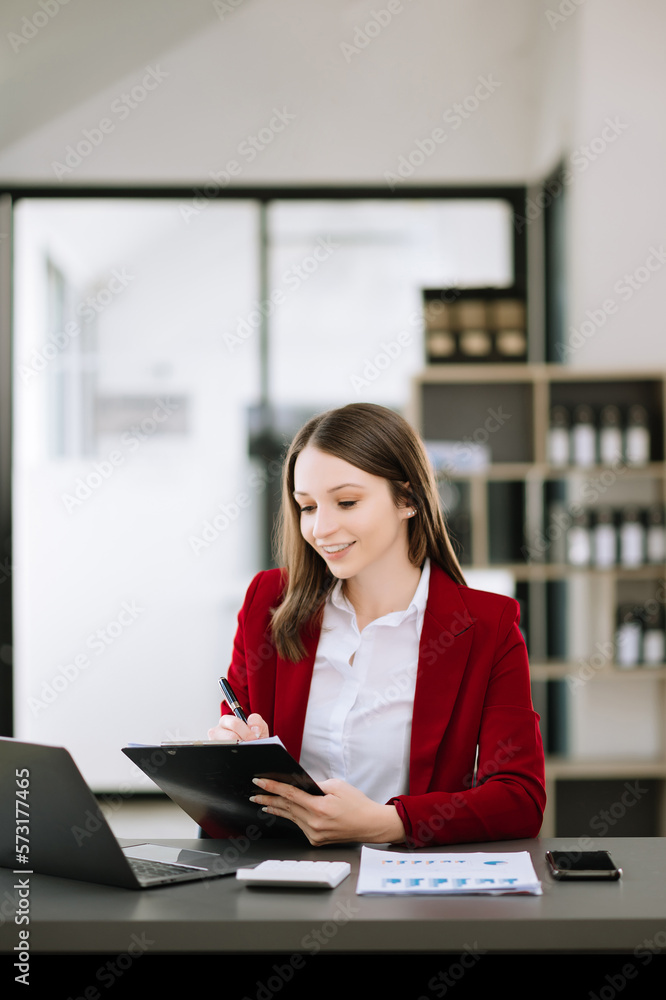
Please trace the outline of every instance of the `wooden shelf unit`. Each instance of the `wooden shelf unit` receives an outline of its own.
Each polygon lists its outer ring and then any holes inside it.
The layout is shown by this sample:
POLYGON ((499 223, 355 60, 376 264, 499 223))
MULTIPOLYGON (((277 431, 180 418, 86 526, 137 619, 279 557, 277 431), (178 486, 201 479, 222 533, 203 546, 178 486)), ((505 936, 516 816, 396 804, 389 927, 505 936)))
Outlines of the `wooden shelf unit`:
MULTIPOLYGON (((467 550, 462 555, 463 570, 502 570, 512 575, 528 608, 526 636, 530 653, 533 687, 551 688, 559 682, 560 691, 602 644, 615 650, 616 605, 633 601, 638 605, 658 593, 661 605, 666 601, 666 565, 650 562, 635 567, 576 565, 552 558, 554 545, 546 532, 549 525, 547 499, 549 484, 556 484, 568 494, 568 505, 581 504, 592 512, 602 505, 623 506, 629 497, 646 497, 645 506, 666 501, 666 371, 586 370, 546 364, 444 364, 429 365, 414 378, 409 417, 426 442, 443 441, 482 445, 490 451, 490 462, 484 467, 465 470, 450 468, 440 473, 441 486, 465 491, 469 529, 467 550), (651 460, 643 466, 630 466, 623 458, 610 465, 556 466, 549 464, 547 443, 551 407, 557 403, 572 406, 577 402, 586 402, 596 410, 607 403, 617 404, 623 412, 635 401, 645 405, 650 415, 651 460), (566 654, 550 649, 548 633, 553 589, 560 587, 564 593, 575 587, 577 596, 594 610, 582 641, 580 619, 576 641, 566 634, 566 654), (503 559, 497 559, 497 519, 504 509, 495 502, 506 488, 507 508, 516 519, 510 498, 522 497, 521 524, 506 525, 507 536, 520 529, 521 551, 503 559)), ((602 685, 615 680, 626 686, 627 696, 643 683, 654 684, 660 724, 653 756, 626 754, 621 758, 606 756, 576 756, 558 752, 546 754, 549 802, 542 832, 544 836, 568 835, 570 830, 556 832, 557 789, 561 782, 606 780, 657 779, 659 786, 658 822, 651 835, 666 836, 666 665, 623 668, 609 660, 588 671, 591 685, 602 685)))

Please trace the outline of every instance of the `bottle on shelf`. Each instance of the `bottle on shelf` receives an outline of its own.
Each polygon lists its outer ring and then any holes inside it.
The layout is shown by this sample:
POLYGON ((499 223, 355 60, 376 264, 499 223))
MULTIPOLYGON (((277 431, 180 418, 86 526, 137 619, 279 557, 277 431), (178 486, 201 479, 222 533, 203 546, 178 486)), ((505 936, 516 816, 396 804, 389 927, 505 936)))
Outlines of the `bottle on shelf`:
POLYGON ((618 666, 622 668, 634 668, 639 664, 641 659, 642 627, 640 619, 635 612, 634 605, 619 605, 617 617, 616 648, 615 660, 618 666))
POLYGON ((650 506, 647 512, 646 545, 646 558, 648 563, 655 564, 666 562, 666 527, 664 521, 664 505, 659 502, 650 506))
POLYGON ((613 508, 603 507, 597 512, 593 530, 593 564, 599 568, 605 568, 616 565, 617 560, 617 533, 613 508))
POLYGON ((645 527, 642 521, 641 511, 637 505, 629 504, 622 509, 619 531, 619 559, 620 565, 626 568, 630 568, 642 565, 645 561, 645 527))
POLYGON ((627 463, 631 465, 640 466, 648 464, 651 456, 651 444, 648 413, 645 407, 639 404, 634 404, 629 408, 625 436, 625 455, 627 463))
POLYGON ((583 510, 573 516, 567 534, 567 560, 571 565, 586 566, 590 564, 592 549, 589 521, 589 515, 587 511, 583 510))
POLYGON ((571 432, 571 448, 573 465, 582 467, 593 466, 596 462, 596 438, 595 417, 593 409, 587 404, 580 404, 575 407, 571 432))
POLYGON ((449 359, 456 354, 457 346, 456 337, 452 329, 452 308, 450 304, 438 299, 425 301, 424 308, 426 349, 427 360, 449 359))
POLYGON ((615 404, 608 404, 601 409, 599 420, 599 459, 602 464, 611 464, 623 455, 623 441, 621 412, 615 404))
POLYGON ((527 353, 527 342, 525 318, 525 303, 518 299, 497 299, 489 303, 490 319, 490 325, 495 329, 495 350, 499 361, 525 360, 527 353))
POLYGON ((524 360, 527 353, 527 340, 525 332, 521 330, 502 329, 497 331, 495 338, 495 343, 496 351, 501 359, 514 360, 524 360))
POLYGON ((645 613, 643 617, 642 662, 646 667, 659 667, 664 664, 666 648, 666 635, 664 629, 663 607, 660 606, 645 613))
POLYGON ((552 407, 550 413, 550 424, 548 434, 548 461, 551 466, 564 467, 570 464, 570 422, 569 411, 565 406, 557 404, 552 407))
POLYGON ((455 334, 451 331, 443 329, 428 331, 426 336, 427 352, 428 359, 432 359, 436 360, 444 358, 452 358, 456 353, 457 347, 455 334))
POLYGON ((492 338, 488 328, 485 303, 482 299, 460 299, 455 306, 455 325, 459 331, 458 342, 458 348, 461 355, 461 360, 471 360, 478 361, 489 360, 492 353, 492 338))
POLYGON ((463 356, 463 360, 467 358, 481 361, 488 360, 492 352, 492 338, 489 332, 483 329, 469 329, 460 331, 459 338, 459 351, 463 356))

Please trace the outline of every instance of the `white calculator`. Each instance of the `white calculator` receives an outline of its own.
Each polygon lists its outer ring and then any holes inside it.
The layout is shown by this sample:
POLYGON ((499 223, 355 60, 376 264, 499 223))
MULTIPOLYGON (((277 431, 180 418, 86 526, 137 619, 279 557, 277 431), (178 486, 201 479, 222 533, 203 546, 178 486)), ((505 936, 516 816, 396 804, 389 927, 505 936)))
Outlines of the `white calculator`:
POLYGON ((346 862, 295 860, 267 860, 252 868, 238 869, 235 878, 249 885, 262 886, 317 888, 335 888, 350 874, 351 866, 346 862))

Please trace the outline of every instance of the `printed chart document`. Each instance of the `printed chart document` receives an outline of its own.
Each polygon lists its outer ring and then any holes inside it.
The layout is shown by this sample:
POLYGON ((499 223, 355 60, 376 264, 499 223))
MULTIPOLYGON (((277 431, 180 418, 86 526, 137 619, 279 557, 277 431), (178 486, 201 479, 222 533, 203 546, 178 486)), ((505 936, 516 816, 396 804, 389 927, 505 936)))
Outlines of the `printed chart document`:
POLYGON ((443 894, 519 894, 542 895, 542 889, 528 852, 496 853, 429 853, 382 851, 363 846, 356 894, 413 894, 420 895, 443 894))

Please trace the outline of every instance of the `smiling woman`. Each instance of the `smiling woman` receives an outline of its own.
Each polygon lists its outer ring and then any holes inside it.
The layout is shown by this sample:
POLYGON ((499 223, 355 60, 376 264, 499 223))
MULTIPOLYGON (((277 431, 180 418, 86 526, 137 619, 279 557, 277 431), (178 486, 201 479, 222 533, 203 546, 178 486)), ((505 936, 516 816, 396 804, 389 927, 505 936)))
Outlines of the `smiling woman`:
POLYGON ((229 679, 242 705, 250 712, 246 723, 225 713, 209 737, 252 739, 276 733, 326 793, 317 797, 280 782, 256 779, 260 793, 252 798, 269 813, 293 820, 314 845, 338 841, 454 843, 537 836, 545 806, 543 746, 531 700, 526 648, 518 626, 518 604, 509 598, 467 589, 440 510, 434 476, 419 437, 397 413, 375 404, 352 404, 312 418, 295 437, 285 460, 281 514, 278 529, 282 569, 260 573, 251 583, 240 615, 229 679))
POLYGON ((286 457, 281 514, 277 532, 281 545, 280 560, 289 570, 285 599, 273 618, 273 635, 280 654, 298 659, 304 650, 299 641, 300 630, 321 608, 321 594, 332 587, 335 576, 346 580, 345 593, 355 592, 357 601, 375 608, 395 600, 395 587, 413 596, 424 559, 431 554, 459 584, 465 581, 449 539, 439 506, 436 484, 424 448, 409 424, 390 409, 360 402, 314 417, 297 434, 286 457), (355 550, 336 558, 322 548, 344 542, 359 542, 355 550), (344 537, 345 526, 349 533, 357 526, 361 538, 344 537), (320 496, 323 508, 312 513, 320 496), (330 513, 339 510, 341 515, 333 520, 330 513))

